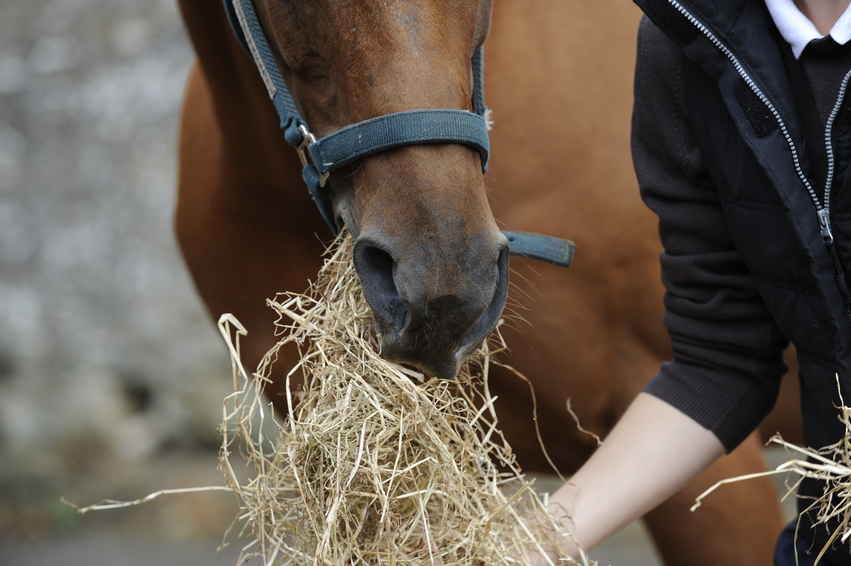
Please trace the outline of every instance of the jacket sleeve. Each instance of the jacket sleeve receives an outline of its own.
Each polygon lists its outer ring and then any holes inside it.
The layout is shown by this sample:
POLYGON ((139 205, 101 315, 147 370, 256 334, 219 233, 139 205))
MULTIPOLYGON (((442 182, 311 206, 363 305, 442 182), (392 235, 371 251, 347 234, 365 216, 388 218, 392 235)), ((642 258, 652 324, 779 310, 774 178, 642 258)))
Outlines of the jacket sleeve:
POLYGON ((687 63, 680 49, 645 17, 639 29, 632 142, 633 158, 643 200, 659 217, 663 253, 661 257, 662 278, 666 288, 664 319, 672 341, 673 359, 665 364, 645 391, 672 405, 715 434, 730 452, 756 428, 774 405, 785 366, 781 355, 787 343, 755 288, 753 277, 733 244, 718 195, 702 161, 700 150, 691 132, 692 124, 701 125, 699 116, 686 116, 682 84, 682 66, 687 63))

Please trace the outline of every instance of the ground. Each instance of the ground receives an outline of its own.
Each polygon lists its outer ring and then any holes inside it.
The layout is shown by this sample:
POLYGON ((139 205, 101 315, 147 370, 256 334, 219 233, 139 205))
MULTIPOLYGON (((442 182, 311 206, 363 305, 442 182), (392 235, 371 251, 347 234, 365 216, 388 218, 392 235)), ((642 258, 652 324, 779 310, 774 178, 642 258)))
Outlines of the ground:
MULTIPOLYGON (((60 493, 50 490, 46 492, 22 486, 13 494, 5 492, 0 501, 0 565, 31 566, 138 566, 153 564, 164 566, 218 566, 235 565, 238 552, 238 541, 218 552, 223 535, 237 511, 230 495, 219 493, 173 496, 137 508, 94 513, 81 517, 59 502, 60 493)), ((193 454, 180 454, 160 458, 143 467, 113 471, 95 481, 66 487, 62 495, 79 503, 89 503, 104 497, 134 498, 162 488, 221 484, 223 478, 216 468, 215 455, 209 451, 193 454)), ((658 566, 660 562, 642 527, 634 523, 591 554, 601 565, 658 566)), ((553 489, 558 483, 552 479, 541 478, 540 485, 545 489, 553 489)), ((768 455, 775 464, 784 459, 783 452, 773 451, 768 455)))

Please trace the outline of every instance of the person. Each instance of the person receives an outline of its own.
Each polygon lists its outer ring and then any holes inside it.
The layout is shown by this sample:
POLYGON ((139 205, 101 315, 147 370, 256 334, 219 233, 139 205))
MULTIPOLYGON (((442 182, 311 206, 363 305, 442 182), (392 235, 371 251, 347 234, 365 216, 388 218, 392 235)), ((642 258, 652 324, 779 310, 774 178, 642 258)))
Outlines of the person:
MULTIPOLYGON (((674 494, 692 477, 748 436, 772 408, 785 367, 781 353, 791 341, 798 353, 805 439, 810 447, 828 446, 843 437, 844 429, 837 419, 838 381, 845 399, 851 399, 851 311, 847 273, 851 256, 851 105, 846 99, 851 67, 851 9, 848 0, 636 0, 645 14, 639 27, 632 142, 634 164, 643 200, 659 216, 667 325, 673 346, 673 358, 638 397, 590 460, 551 499, 554 511, 567 513, 578 544, 587 549, 674 494)), ((815 518, 804 510, 809 501, 801 500, 797 564, 811 566, 834 525, 814 528, 815 518)), ((794 522, 778 537, 775 565, 796 565, 794 522)), ((830 566, 851 565, 849 545, 835 542, 819 564, 830 566)), ((799 496, 819 496, 824 485, 809 479, 801 485, 799 496)))

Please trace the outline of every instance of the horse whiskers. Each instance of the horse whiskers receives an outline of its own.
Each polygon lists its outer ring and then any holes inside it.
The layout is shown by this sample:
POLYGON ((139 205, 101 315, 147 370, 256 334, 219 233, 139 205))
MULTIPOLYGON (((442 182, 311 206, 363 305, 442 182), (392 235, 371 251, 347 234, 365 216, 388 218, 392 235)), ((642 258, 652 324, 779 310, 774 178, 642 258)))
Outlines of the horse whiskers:
POLYGON ((511 328, 513 330, 520 330, 514 323, 518 323, 523 324, 531 328, 532 326, 531 322, 529 321, 523 316, 510 309, 506 308, 503 312, 503 318, 506 322, 507 328, 511 328))
POLYGON ((515 283, 518 278, 523 284, 528 285, 527 293, 536 292, 538 291, 537 282, 540 278, 540 274, 531 264, 524 267, 533 273, 530 275, 524 272, 526 270, 521 270, 515 267, 509 267, 510 275, 510 281, 515 283))
POLYGON ((516 284, 509 283, 509 299, 512 299, 516 301, 518 293, 525 302, 534 302, 535 298, 525 289, 516 284))
POLYGON ((517 299, 509 295, 508 299, 506 302, 506 308, 516 311, 520 311, 531 312, 533 309, 524 302, 517 299))

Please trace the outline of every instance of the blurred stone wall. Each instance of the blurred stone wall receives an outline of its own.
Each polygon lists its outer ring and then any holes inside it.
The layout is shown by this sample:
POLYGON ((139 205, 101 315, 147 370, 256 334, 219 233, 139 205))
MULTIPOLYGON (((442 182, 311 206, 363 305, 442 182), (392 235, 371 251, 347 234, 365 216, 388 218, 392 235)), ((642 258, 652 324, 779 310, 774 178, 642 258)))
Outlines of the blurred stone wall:
POLYGON ((228 385, 226 361, 210 320, 201 308, 175 245, 171 224, 174 201, 176 146, 180 99, 192 56, 174 0, 0 0, 0 478, 24 474, 50 478, 85 471, 113 460, 141 460, 164 448, 214 444, 221 397, 228 385))

